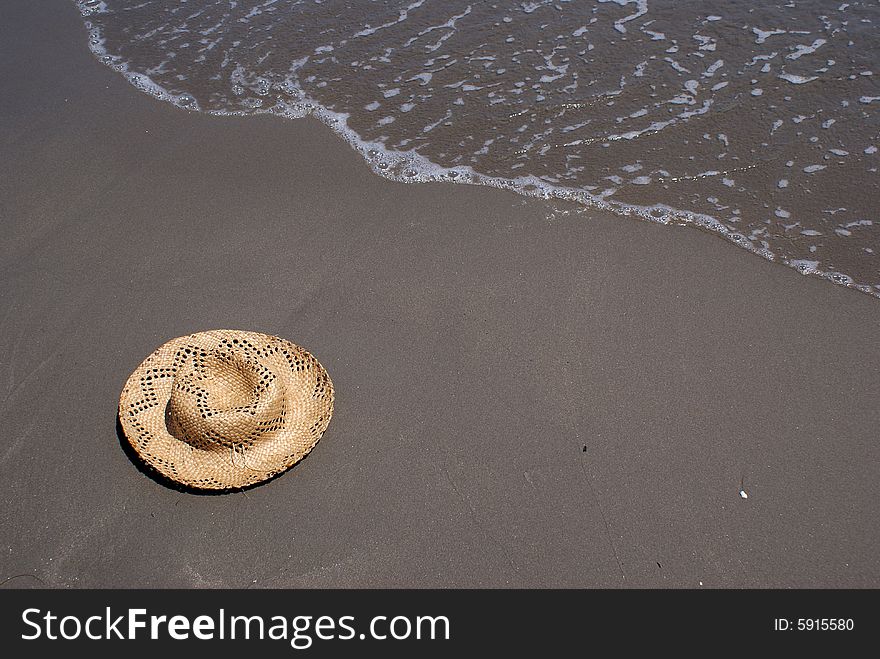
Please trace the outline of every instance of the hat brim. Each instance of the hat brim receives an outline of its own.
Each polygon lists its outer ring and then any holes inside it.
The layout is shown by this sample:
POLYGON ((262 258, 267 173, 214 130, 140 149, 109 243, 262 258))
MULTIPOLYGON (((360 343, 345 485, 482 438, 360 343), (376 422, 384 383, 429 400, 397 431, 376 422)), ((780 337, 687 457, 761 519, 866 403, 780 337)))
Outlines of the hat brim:
POLYGON ((119 400, 119 419, 125 435, 132 448, 145 463, 165 477, 189 488, 211 490, 237 489, 260 483, 290 468, 310 452, 326 430, 333 412, 334 392, 332 383, 324 367, 306 350, 281 338, 260 333, 231 330, 212 330, 173 339, 162 345, 143 361, 128 378, 119 400), (247 345, 267 359, 273 359, 275 375, 280 378, 289 413, 282 428, 260 441, 257 448, 243 447, 239 450, 221 446, 198 448, 174 436, 168 429, 166 414, 176 372, 192 353, 214 350, 230 344, 247 345))

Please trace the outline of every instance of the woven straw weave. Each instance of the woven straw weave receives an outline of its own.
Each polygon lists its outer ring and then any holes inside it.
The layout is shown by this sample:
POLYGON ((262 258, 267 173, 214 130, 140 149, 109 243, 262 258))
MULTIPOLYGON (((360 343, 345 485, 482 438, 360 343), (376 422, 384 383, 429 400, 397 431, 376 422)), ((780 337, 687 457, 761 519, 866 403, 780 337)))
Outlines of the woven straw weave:
POLYGON ((165 477, 192 488, 218 490, 240 488, 259 483, 293 466, 313 448, 328 426, 333 411, 334 393, 332 383, 325 369, 309 352, 284 339, 259 333, 228 330, 212 330, 174 339, 157 348, 129 377, 119 400, 119 419, 129 443, 141 458, 165 477))

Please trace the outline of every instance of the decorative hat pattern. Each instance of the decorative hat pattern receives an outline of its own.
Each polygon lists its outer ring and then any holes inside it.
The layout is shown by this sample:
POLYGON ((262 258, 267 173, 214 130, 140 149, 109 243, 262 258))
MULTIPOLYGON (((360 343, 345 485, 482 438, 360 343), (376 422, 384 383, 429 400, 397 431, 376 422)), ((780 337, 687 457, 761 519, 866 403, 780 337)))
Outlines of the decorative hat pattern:
POLYGON ((212 330, 170 340, 147 357, 130 376, 119 398, 119 418, 126 437, 134 450, 148 465, 167 478, 191 488, 214 490, 234 489, 254 485, 288 469, 310 452, 326 430, 333 412, 334 392, 330 377, 320 363, 304 349, 282 338, 259 333, 231 330, 212 330))

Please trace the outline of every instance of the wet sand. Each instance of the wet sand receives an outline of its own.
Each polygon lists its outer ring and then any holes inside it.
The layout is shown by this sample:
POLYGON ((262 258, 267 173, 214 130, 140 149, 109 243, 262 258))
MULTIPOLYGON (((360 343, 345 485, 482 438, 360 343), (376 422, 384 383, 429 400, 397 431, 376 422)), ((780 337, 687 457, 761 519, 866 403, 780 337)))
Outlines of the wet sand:
POLYGON ((315 120, 216 118, 185 113, 142 94, 91 57, 73 5, 43 0, 4 7, 0 30, 0 216, 2 220, 0 309, 0 579, 8 587, 266 587, 407 586, 508 587, 879 587, 880 469, 879 301, 752 256, 714 236, 564 207, 482 187, 396 184, 377 177, 350 148, 315 120), (223 326, 281 335, 313 351, 333 377, 338 399, 330 428, 310 456, 286 475, 244 493, 202 496, 177 492, 144 475, 122 450, 115 426, 118 395, 129 373, 158 345, 177 335, 223 326))

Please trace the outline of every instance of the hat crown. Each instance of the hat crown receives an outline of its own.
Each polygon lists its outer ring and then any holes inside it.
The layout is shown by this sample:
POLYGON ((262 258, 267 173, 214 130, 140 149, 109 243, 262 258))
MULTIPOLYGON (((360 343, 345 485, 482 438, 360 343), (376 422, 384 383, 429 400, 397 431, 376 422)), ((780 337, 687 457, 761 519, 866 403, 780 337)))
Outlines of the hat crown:
POLYGON ((175 375, 166 412, 166 426, 172 435, 196 448, 202 449, 221 448, 241 449, 250 447, 283 427, 287 412, 284 392, 273 372, 253 357, 228 346, 209 351, 195 352, 179 366, 175 375))

